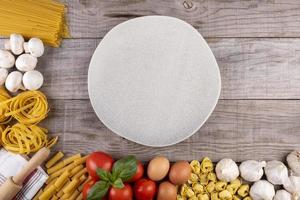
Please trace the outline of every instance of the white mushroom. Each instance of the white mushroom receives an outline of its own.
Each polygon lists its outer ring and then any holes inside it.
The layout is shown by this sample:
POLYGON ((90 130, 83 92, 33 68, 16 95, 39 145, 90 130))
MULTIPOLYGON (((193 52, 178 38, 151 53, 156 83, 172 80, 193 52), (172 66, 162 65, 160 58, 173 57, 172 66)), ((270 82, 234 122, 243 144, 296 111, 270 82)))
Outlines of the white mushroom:
POLYGON ((4 68, 0 68, 0 86, 2 86, 5 82, 6 79, 8 75, 8 70, 4 68))
POLYGON ((10 73, 7 77, 5 82, 5 86, 8 91, 13 92, 13 93, 18 91, 18 90, 23 88, 22 83, 22 76, 23 76, 21 72, 17 71, 14 71, 10 73))
POLYGON ((35 66, 36 68, 37 62, 37 58, 33 56, 30 54, 24 54, 20 55, 16 60, 16 63, 15 64, 17 69, 21 71, 29 71, 34 70, 35 66))
POLYGON ((38 38, 32 38, 27 42, 25 42, 23 46, 24 46, 24 49, 26 53, 29 53, 35 57, 39 57, 43 55, 44 51, 44 46, 42 40, 41 40, 38 38))
POLYGON ((31 90, 38 90, 43 84, 43 76, 39 71, 33 70, 35 71, 30 71, 26 72, 23 76, 23 84, 26 89, 31 90))
POLYGON ((8 51, 4 50, 0 50, 0 67, 3 68, 10 68, 14 66, 15 62, 15 57, 8 51))
POLYGON ((4 46, 6 50, 11 50, 13 54, 18 55, 20 55, 24 51, 23 47, 24 39, 22 35, 18 34, 11 34, 10 37, 10 39, 5 41, 5 42, 4 46))

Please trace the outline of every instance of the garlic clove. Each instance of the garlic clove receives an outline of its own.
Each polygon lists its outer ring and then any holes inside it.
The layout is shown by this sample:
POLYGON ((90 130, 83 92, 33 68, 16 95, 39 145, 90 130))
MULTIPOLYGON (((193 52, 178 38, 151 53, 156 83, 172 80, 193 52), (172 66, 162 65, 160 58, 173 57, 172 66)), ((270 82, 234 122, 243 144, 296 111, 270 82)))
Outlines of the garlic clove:
POLYGON ((22 76, 23 76, 21 72, 17 71, 14 71, 9 74, 8 75, 5 82, 5 86, 8 91, 13 92, 13 93, 18 91, 18 90, 22 88, 22 76))
POLYGON ((15 62, 15 58, 9 51, 5 50, 0 50, 0 67, 3 68, 10 68, 14 66, 15 62))
POLYGON ((273 200, 292 200, 292 197, 290 193, 285 190, 278 190, 275 195, 273 200))
POLYGON ((0 86, 4 85, 5 82, 8 75, 8 70, 4 68, 0 68, 0 86))
POLYGON ((267 164, 265 168, 265 173, 268 181, 275 185, 283 185, 284 183, 288 177, 288 170, 286 166, 282 162, 275 160, 267 162, 267 164))
POLYGON ((239 175, 239 169, 236 163, 231 159, 226 158, 219 161, 216 166, 216 172, 218 179, 222 181, 229 182, 235 180, 239 175))
POLYGON ((25 42, 23 46, 24 46, 24 49, 26 53, 29 53, 35 57, 39 57, 43 55, 44 51, 44 45, 41 39, 37 38, 32 38, 27 42, 25 42))
POLYGON ((39 71, 33 70, 35 71, 30 71, 26 72, 23 76, 23 84, 26 89, 31 90, 38 90, 43 84, 43 76, 39 71))
POLYGON ((33 56, 30 54, 23 54, 21 55, 17 58, 17 59, 15 64, 17 69, 24 72, 29 71, 30 71, 34 70, 37 64, 37 58, 33 56))
POLYGON ((250 195, 253 200, 272 200, 275 195, 275 190, 273 185, 269 182, 265 180, 260 180, 256 182, 252 185, 252 186, 250 190, 250 195))
POLYGON ((291 176, 286 180, 285 181, 283 185, 284 189, 288 191, 288 192, 292 194, 292 199, 294 200, 298 200, 298 199, 300 196, 300 177, 296 176, 291 176))
POLYGON ((286 158, 289 167, 295 175, 300 176, 300 151, 294 151, 290 153, 287 157, 287 160, 286 158))
POLYGON ((240 173, 242 178, 247 181, 251 182, 255 182, 259 180, 260 180, 263 175, 264 171, 263 172, 263 167, 267 166, 265 161, 258 162, 260 161, 252 160, 248 160, 243 162, 242 162, 239 167, 240 173))

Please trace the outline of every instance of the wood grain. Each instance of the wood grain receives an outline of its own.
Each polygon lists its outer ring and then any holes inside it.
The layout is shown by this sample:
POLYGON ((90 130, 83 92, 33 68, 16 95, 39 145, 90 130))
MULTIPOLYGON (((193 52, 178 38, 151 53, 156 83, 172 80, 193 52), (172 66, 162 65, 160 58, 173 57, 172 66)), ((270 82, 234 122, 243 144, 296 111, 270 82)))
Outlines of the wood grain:
MULTIPOLYGON (((267 38, 230 38, 218 39, 208 39, 208 42, 214 53, 220 68, 222 80, 222 86, 221 99, 300 99, 300 39, 291 38, 279 39, 275 38, 271 39, 267 38)), ((37 70, 40 70, 45 76, 45 83, 42 90, 52 99, 88 99, 87 78, 89 62, 95 48, 101 39, 74 39, 64 41, 61 48, 48 48, 44 56, 39 58, 37 70)), ((4 41, 0 40, 0 47, 4 41)))
POLYGON ((230 157, 237 161, 249 159, 266 159, 264 160, 278 159, 282 160, 287 153, 292 150, 300 147, 299 141, 300 139, 299 130, 300 112, 299 114, 300 101, 294 100, 220 100, 215 110, 212 115, 202 128, 194 135, 190 138, 176 145, 160 148, 152 148, 136 144, 120 137, 108 130, 99 120, 96 116, 88 100, 52 100, 50 103, 52 107, 51 115, 45 122, 52 132, 64 133, 60 141, 63 141, 63 150, 69 154, 77 152, 88 153, 92 151, 99 150, 105 151, 110 153, 117 158, 124 155, 131 154, 135 155, 142 160, 149 160, 152 156, 160 154, 166 155, 172 160, 178 160, 183 159, 188 160, 195 159, 199 159, 205 156, 210 156, 215 161, 225 157, 230 157))
POLYGON ((132 18, 149 15, 166 15, 176 17, 184 20, 193 25, 205 37, 300 37, 300 1, 298 0, 241 0, 232 0, 228 1, 224 0, 128 0, 124 1, 116 0, 105 1, 93 0, 65 0, 69 10, 68 19, 73 38, 101 38, 114 26, 122 22, 132 18))

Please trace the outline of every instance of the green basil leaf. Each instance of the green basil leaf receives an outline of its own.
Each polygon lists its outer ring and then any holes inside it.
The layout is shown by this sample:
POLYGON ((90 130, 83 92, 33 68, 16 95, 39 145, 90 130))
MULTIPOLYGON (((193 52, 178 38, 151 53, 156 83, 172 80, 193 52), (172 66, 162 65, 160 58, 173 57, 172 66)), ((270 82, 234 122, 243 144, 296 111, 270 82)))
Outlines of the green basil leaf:
POLYGON ((97 200, 101 199, 107 194, 109 187, 109 183, 105 181, 101 180, 96 183, 95 184, 90 190, 87 197, 87 200, 97 200))
POLYGON ((120 189, 124 187, 124 185, 121 179, 122 178, 118 178, 114 183, 113 181, 113 187, 120 189))
POLYGON ((130 180, 135 174, 137 170, 137 160, 134 156, 130 155, 129 155, 115 162, 113 166, 112 173, 115 176, 119 178, 121 178, 121 180, 125 182, 126 181, 130 180))
POLYGON ((109 181, 109 172, 106 171, 100 168, 97 168, 96 171, 97 175, 99 176, 100 180, 107 181, 109 181))

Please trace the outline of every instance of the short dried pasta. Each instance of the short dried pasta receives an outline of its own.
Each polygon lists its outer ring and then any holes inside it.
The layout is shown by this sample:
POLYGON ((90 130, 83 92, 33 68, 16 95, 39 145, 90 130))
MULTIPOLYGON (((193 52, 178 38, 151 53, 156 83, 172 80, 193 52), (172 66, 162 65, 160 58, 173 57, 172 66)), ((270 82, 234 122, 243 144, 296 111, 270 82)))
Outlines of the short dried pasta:
POLYGON ((215 183, 212 181, 211 181, 207 184, 206 189, 208 193, 212 193, 215 189, 215 183))

